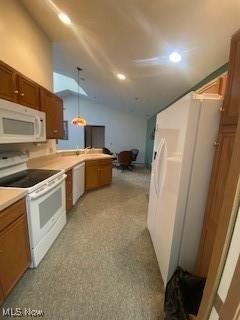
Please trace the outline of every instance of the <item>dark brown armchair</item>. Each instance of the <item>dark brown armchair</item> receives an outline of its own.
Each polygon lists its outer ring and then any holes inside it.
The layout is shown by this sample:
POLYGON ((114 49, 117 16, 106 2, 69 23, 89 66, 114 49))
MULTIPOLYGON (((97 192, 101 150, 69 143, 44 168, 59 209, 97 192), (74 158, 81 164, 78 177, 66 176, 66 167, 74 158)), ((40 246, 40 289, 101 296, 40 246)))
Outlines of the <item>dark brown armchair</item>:
POLYGON ((129 169, 131 170, 132 168, 131 164, 132 160, 132 152, 130 151, 123 151, 117 154, 118 165, 118 168, 123 170, 126 169, 126 170, 129 169))

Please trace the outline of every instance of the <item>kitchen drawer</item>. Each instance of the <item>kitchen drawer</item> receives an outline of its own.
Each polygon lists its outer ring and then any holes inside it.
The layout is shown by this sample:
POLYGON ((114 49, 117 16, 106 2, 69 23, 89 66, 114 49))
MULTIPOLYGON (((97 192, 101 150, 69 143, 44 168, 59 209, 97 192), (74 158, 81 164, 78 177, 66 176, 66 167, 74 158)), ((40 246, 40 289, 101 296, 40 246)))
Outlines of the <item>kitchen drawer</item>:
POLYGON ((99 165, 111 165, 112 163, 112 158, 108 158, 106 159, 100 159, 99 161, 99 165))
POLYGON ((13 204, 9 207, 0 212, 0 231, 4 229, 10 224, 20 217, 20 216, 24 215, 26 211, 25 200, 26 199, 22 199, 17 202, 13 204))

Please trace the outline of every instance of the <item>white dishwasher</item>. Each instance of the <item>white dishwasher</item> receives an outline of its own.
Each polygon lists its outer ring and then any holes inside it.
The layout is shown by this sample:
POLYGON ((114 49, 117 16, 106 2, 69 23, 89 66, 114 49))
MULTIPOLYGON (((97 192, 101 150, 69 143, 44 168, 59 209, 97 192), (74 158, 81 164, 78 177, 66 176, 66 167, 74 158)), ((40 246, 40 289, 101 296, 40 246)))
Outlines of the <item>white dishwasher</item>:
POLYGON ((75 205, 78 199, 83 195, 85 188, 85 163, 81 163, 73 168, 73 205, 75 205))

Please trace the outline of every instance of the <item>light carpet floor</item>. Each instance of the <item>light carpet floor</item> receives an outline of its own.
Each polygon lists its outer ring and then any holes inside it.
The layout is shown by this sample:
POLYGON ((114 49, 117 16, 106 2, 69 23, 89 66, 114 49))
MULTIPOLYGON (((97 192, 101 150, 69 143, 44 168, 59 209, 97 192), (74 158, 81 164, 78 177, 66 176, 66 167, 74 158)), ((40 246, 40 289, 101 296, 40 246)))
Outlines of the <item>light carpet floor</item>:
POLYGON ((163 285, 149 234, 146 228, 147 207, 150 176, 147 169, 135 168, 134 172, 122 172, 114 169, 113 185, 92 191, 84 195, 77 205, 68 216, 68 223, 37 269, 27 271, 8 298, 3 307, 42 309, 45 315, 42 319, 57 320, 101 320, 146 320, 163 319, 163 285))

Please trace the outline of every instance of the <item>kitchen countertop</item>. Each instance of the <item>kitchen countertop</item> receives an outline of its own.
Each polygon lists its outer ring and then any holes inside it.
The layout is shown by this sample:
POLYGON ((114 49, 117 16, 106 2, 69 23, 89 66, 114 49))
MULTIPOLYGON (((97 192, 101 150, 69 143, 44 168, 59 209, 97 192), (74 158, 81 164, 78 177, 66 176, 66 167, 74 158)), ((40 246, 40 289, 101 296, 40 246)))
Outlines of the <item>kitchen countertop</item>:
MULTIPOLYGON (((46 157, 42 157, 28 160, 28 168, 33 168, 53 170, 64 170, 65 172, 71 169, 75 166, 87 160, 109 159, 113 157, 112 156, 105 154, 100 153, 92 154, 91 153, 87 154, 73 155, 72 153, 68 155, 65 153, 59 153, 46 157)), ((12 204, 21 199, 25 197, 26 191, 22 189, 14 188, 10 188, 0 187, 0 211, 1 211, 8 207, 12 204)))
POLYGON ((100 153, 98 154, 91 154, 69 155, 65 155, 57 154, 53 157, 44 159, 42 157, 41 160, 34 159, 34 161, 29 160, 28 167, 31 168, 36 168, 54 170, 64 170, 65 172, 71 169, 75 166, 87 160, 109 159, 113 158, 112 157, 112 156, 105 154, 100 153))
POLYGON ((22 189, 14 188, 0 188, 0 211, 1 211, 8 207, 19 200, 25 197, 26 193, 26 191, 22 189))

